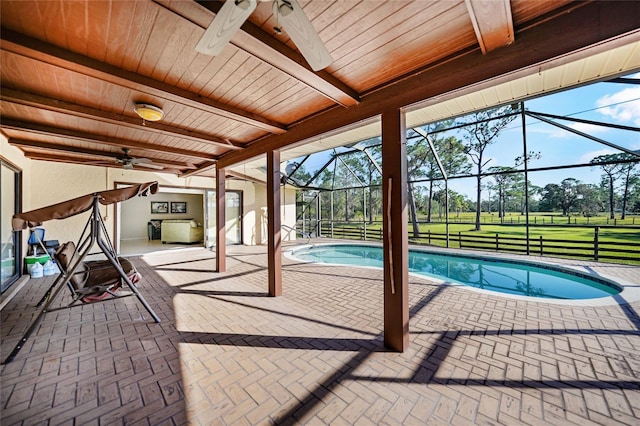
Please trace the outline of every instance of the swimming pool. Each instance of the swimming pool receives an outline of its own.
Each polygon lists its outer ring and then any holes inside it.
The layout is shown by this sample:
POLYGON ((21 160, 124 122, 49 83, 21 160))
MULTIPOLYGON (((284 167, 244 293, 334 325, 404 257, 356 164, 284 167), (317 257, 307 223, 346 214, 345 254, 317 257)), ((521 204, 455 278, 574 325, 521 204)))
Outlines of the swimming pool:
MULTIPOLYGON (((480 289, 509 294, 541 298, 578 300, 606 297, 618 294, 622 289, 609 281, 572 272, 558 270, 551 267, 534 265, 530 263, 513 261, 503 259, 497 260, 487 257, 452 254, 443 255, 421 250, 409 250, 408 264, 410 272, 480 289)), ((307 246, 291 251, 291 255, 295 260, 320 263, 375 267, 383 267, 383 252, 381 246, 345 244, 307 246)))

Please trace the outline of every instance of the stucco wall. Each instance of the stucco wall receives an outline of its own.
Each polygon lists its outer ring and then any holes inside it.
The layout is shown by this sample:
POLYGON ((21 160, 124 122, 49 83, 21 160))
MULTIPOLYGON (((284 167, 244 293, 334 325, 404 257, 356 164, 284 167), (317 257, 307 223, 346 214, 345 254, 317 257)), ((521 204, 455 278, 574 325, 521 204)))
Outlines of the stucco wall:
MULTIPOLYGON (((24 191, 31 187, 31 173, 30 173, 32 161, 26 158, 21 151, 17 148, 8 144, 7 139, 0 132, 0 155, 7 161, 18 168, 22 170, 22 182, 24 191)), ((29 200, 25 199, 27 197, 23 197, 22 206, 23 204, 23 211, 27 211, 31 209, 29 200)), ((23 245, 26 249, 26 242, 28 238, 28 232, 23 232, 23 245)), ((7 232, 11 230, 3 228, 3 236, 7 232)), ((4 223, 3 226, 7 226, 4 223)))
MULTIPOLYGON (((267 244, 267 200, 266 185, 255 185, 255 191, 251 203, 246 208, 251 210, 251 215, 247 219, 247 225, 251 226, 250 232, 254 242, 252 244, 267 244)), ((296 236, 294 231, 296 220, 295 189, 286 185, 281 191, 281 223, 282 227, 281 236, 283 241, 294 241, 296 236)))
MULTIPOLYGON (((37 161, 25 158, 20 150, 8 144, 5 138, 0 136, 1 148, 0 155, 23 170, 23 211, 28 211, 97 191, 115 188, 116 183, 141 183, 151 181, 158 181, 164 191, 152 197, 160 201, 167 201, 187 199, 188 205, 187 213, 183 215, 167 215, 173 217, 204 217, 204 208, 201 203, 187 194, 172 194, 172 189, 181 188, 215 189, 215 178, 199 177, 180 178, 174 175, 136 170, 128 170, 37 161)), ((227 180, 227 188, 242 191, 243 197, 243 243, 249 245, 266 243, 266 186, 260 184, 236 180, 227 180)), ((135 219, 120 218, 118 235, 127 238, 146 238, 146 223, 150 217, 165 218, 165 215, 150 215, 150 198, 139 198, 127 202, 132 204, 132 214, 136 215, 135 219)), ((85 226, 88 216, 84 214, 63 220, 53 220, 44 224, 46 231, 46 239, 56 239, 60 241, 77 240, 85 226)), ((295 239, 295 234, 288 231, 295 226, 295 191, 291 189, 281 191, 283 240, 295 239)), ((116 214, 116 208, 121 209, 121 205, 100 207, 110 238, 114 241, 114 218, 116 214)), ((28 231, 23 237, 25 248, 28 231)))

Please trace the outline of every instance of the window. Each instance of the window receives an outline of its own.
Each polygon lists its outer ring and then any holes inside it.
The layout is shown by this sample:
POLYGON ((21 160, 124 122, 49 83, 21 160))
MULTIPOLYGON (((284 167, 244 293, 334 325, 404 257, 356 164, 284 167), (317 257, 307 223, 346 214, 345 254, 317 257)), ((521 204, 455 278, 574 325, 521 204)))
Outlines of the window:
POLYGON ((0 157, 0 251, 1 273, 0 292, 4 292, 12 284, 17 280, 20 274, 19 260, 22 258, 21 253, 21 232, 13 232, 11 224, 12 216, 21 211, 22 173, 19 169, 0 157))

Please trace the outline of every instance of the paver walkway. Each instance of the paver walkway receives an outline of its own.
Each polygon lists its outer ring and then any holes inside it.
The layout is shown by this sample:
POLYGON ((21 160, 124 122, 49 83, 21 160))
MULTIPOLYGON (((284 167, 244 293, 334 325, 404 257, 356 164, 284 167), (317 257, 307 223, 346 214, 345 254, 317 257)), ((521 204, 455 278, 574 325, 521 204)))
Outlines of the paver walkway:
MULTIPOLYGON (((135 298, 104 302, 49 313, 14 361, 1 367, 1 424, 97 425, 246 424, 508 424, 577 424, 640 425, 640 304, 597 306, 566 306, 538 301, 524 301, 410 277, 411 344, 409 350, 401 354, 386 351, 382 344, 382 271, 283 262, 283 297, 268 298, 265 247, 232 247, 228 248, 227 273, 210 273, 215 266, 214 253, 201 249, 158 253, 133 260, 144 277, 140 289, 163 321, 156 325, 135 298)), ((31 280, 2 310, 2 359, 8 355, 34 313, 34 305, 49 283, 48 279, 31 280)), ((612 276, 640 277, 640 267, 587 264, 612 276)))

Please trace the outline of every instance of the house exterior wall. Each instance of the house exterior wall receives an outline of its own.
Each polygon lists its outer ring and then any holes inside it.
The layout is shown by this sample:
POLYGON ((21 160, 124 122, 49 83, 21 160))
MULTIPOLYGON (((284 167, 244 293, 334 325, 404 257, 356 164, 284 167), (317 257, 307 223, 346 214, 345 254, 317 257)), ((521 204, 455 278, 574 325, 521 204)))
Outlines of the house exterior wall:
MULTIPOLYGON (((32 161, 26 158, 21 151, 17 148, 8 144, 6 137, 0 132, 0 155, 6 160, 22 170, 23 199, 22 201, 23 211, 27 211, 30 210, 30 201, 26 195, 31 185, 31 173, 30 173, 32 161)), ((28 237, 28 232, 23 232, 23 246, 26 250, 26 244, 28 237)), ((6 225, 3 222, 3 226, 7 226, 10 230, 10 224, 6 225)), ((5 228, 3 228, 3 236, 4 234, 5 228)))
MULTIPOLYGON (((96 191, 114 189, 116 183, 142 183, 157 180, 161 186, 182 188, 215 189, 215 178, 197 176, 182 178, 173 175, 137 170, 130 170, 39 161, 26 158, 19 149, 9 145, 5 137, 0 135, 0 153, 4 158, 23 170, 23 211, 28 211, 60 202, 96 191)), ((261 244, 266 242, 266 218, 262 211, 266 212, 266 186, 258 183, 234 180, 227 180, 227 188, 242 191, 243 197, 243 242, 247 245, 261 244)), ((60 241, 77 240, 85 226, 88 215, 83 214, 62 220, 53 220, 44 224, 47 240, 56 239, 60 241)), ((282 222, 284 227, 291 228, 295 227, 295 191, 290 189, 284 192, 283 200, 291 204, 282 206, 283 217, 282 222)), ((100 206, 109 236, 114 242, 114 227, 117 205, 100 206)), ((283 240, 295 239, 295 233, 283 233, 283 240)), ((27 232, 23 232, 23 246, 26 251, 27 232)))

